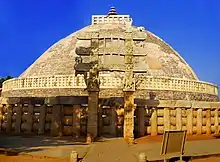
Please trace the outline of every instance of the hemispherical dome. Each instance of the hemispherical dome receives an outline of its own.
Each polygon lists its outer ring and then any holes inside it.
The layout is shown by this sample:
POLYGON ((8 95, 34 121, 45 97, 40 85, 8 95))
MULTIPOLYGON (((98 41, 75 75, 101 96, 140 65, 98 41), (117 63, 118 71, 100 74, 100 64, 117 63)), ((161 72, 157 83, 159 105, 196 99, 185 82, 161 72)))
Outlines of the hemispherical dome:
MULTIPOLYGON (((124 45, 120 38, 120 34, 124 33, 126 29, 126 25, 118 23, 118 24, 105 23, 101 24, 94 24, 86 27, 76 32, 57 42, 44 53, 25 71, 18 78, 23 78, 37 76, 66 75, 70 75, 74 74, 74 70, 75 58, 77 55, 77 48, 82 47, 89 48, 91 44, 91 40, 81 40, 77 39, 77 35, 83 35, 83 33, 90 32, 111 33, 112 37, 111 39, 103 38, 99 40, 99 47, 101 55, 99 55, 99 59, 103 64, 107 64, 112 63, 116 65, 120 65, 124 64, 124 45)), ((190 67, 178 53, 171 47, 158 37, 153 34, 145 29, 140 29, 143 30, 141 33, 146 35, 146 39, 143 41, 134 40, 134 54, 135 56, 133 60, 134 64, 134 68, 137 72, 146 71, 146 75, 158 77, 168 77, 181 78, 193 80, 199 80, 195 74, 190 67)), ((133 25, 130 30, 134 31, 141 30, 133 25)), ((85 63, 88 58, 85 54, 84 59, 85 63)))
POLYGON ((26 70, 17 78, 9 80, 3 83, 2 96, 7 97, 54 97, 61 96, 68 97, 75 96, 77 97, 82 96, 87 97, 88 93, 85 89, 87 85, 85 81, 87 75, 80 75, 88 71, 92 64, 86 64, 95 61, 98 65, 99 72, 100 86, 99 98, 103 98, 122 97, 124 89, 128 81, 134 81, 135 97, 139 101, 149 99, 151 100, 152 96, 156 96, 158 100, 165 100, 169 99, 176 100, 187 100, 214 101, 218 100, 218 89, 215 85, 205 82, 199 81, 196 75, 190 67, 178 53, 161 39, 150 32, 141 27, 132 26, 132 20, 129 15, 118 15, 115 9, 111 8, 110 12, 106 15, 92 15, 92 24, 76 32, 57 42, 44 53, 26 70), (84 64, 79 64, 81 62, 84 64))

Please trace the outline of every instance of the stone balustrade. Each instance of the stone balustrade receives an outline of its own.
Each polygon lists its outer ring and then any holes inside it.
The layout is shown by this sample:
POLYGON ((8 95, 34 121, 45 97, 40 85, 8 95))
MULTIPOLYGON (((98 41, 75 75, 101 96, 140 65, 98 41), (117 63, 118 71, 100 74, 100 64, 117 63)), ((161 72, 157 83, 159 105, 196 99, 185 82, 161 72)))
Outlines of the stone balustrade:
MULTIPOLYGON (((16 78, 5 81, 3 84, 2 92, 13 90, 26 89, 31 89, 54 88, 86 88, 86 87, 83 76, 79 76, 75 77, 74 75, 60 75, 56 76, 44 76, 38 77, 20 78, 16 78)), ((209 94, 218 95, 218 87, 212 84, 205 82, 198 81, 192 80, 188 80, 175 78, 157 77, 159 78, 147 76, 149 77, 140 78, 141 82, 140 83, 137 87, 139 89, 162 90, 182 91, 187 92, 192 92, 205 93, 209 94)), ((100 79, 101 83, 100 87, 103 89, 116 88, 122 88, 123 84, 123 77, 117 77, 105 75, 100 75, 100 79)))
POLYGON ((128 15, 112 15, 108 16, 104 15, 93 15, 92 18, 92 23, 93 25, 96 24, 110 23, 125 24, 125 22, 130 22, 131 20, 130 16, 128 15))
POLYGON ((139 134, 143 136, 145 134, 149 134, 153 136, 158 135, 162 135, 164 132, 164 130, 186 130, 188 135, 192 135, 197 134, 197 135, 206 134, 208 135, 213 134, 218 134, 220 129, 220 125, 219 118, 220 115, 219 110, 220 102, 208 102, 186 101, 182 100, 176 101, 168 100, 166 101, 159 101, 156 105, 153 101, 151 105, 149 102, 147 106, 142 106, 138 107, 138 111, 139 111, 138 115, 139 121, 138 125, 139 129, 139 134))
POLYGON ((190 80, 175 78, 163 78, 149 77, 145 77, 139 86, 140 89, 144 89, 161 90, 168 90, 179 91, 194 92, 211 94, 218 95, 218 88, 217 86, 210 83, 200 81, 190 80))
MULTIPOLYGON (((55 101, 49 104, 45 103, 37 103, 37 101, 30 103, 25 103, 13 101, 9 102, 6 97, 0 104, 0 133, 14 133, 21 134, 25 133, 36 134, 40 134, 49 133, 54 136, 63 135, 73 136, 77 138, 81 136, 86 136, 88 120, 88 104, 75 104, 63 102, 63 103, 55 101)), ((134 113, 135 117, 132 127, 133 127, 135 133, 139 136, 149 135, 154 136, 163 134, 165 130, 186 130, 188 135, 200 135, 204 134, 209 135, 219 134, 220 128, 220 102, 189 101, 181 100, 150 100, 142 105, 137 105, 134 113)), ((102 105, 100 110, 99 121, 100 126, 99 133, 103 135, 122 136, 126 119, 125 114, 126 113, 123 107, 121 107, 102 105)))

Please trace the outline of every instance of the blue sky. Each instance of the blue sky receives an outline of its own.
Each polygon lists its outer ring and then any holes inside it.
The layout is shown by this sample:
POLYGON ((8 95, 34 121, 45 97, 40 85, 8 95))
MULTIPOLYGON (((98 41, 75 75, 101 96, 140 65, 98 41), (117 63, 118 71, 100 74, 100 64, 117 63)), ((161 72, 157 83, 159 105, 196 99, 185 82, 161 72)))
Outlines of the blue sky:
POLYGON ((134 21, 134 25, 143 26, 163 39, 181 54, 181 55, 193 69, 200 79, 200 80, 207 81, 220 85, 220 31, 220 0, 186 0, 182 1, 174 0, 139 0, 135 1, 123 0, 113 0, 109 1, 101 0, 0 0, 0 54, 1 58, 0 69, 0 76, 10 75, 17 77, 21 73, 31 64, 48 48, 57 41, 75 31, 91 23, 91 14, 107 14, 110 7, 115 6, 118 12, 122 14, 130 14, 134 21))

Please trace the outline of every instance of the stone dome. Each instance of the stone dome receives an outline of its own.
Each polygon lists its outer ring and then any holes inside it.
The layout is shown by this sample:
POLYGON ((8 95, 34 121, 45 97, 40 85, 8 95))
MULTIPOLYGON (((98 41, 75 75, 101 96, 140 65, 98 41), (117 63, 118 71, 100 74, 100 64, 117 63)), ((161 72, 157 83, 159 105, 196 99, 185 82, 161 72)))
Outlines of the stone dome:
MULTIPOLYGON (((113 51, 109 51, 109 55, 100 56, 100 60, 107 64, 112 63, 120 65, 123 64, 124 60, 123 56, 114 53, 114 49, 119 48, 120 52, 118 53, 123 53, 123 44, 117 38, 121 33, 125 32, 126 28, 126 24, 101 24, 96 24, 90 25, 72 34, 61 40, 56 43, 45 52, 26 70, 18 78, 34 77, 38 76, 65 75, 69 75, 74 74, 74 70, 75 58, 77 55, 75 50, 79 47, 90 47, 90 41, 86 40, 78 40, 76 36, 88 32, 112 32, 112 39, 106 39, 99 44, 104 50, 108 49, 108 46, 113 46, 113 51)), ((135 41, 134 46, 134 54, 138 55, 134 59, 135 71, 147 71, 146 75, 160 77, 170 77, 187 79, 194 80, 198 80, 198 78, 190 67, 178 53, 171 47, 161 39, 152 33, 144 29, 141 33, 146 34, 146 40, 143 42, 135 41)), ((132 31, 137 31, 138 27, 132 25, 132 31)), ((84 57, 85 62, 86 61, 87 57, 84 57)))
POLYGON ((129 15, 118 15, 114 7, 110 11, 107 15, 92 15, 92 24, 81 29, 73 33, 59 41, 52 46, 46 51, 29 67, 17 78, 3 82, 2 97, 51 97, 64 96, 69 97, 73 96, 78 97, 89 96, 85 90, 86 86, 83 75, 76 75, 75 69, 76 61, 82 60, 83 63, 89 63, 98 59, 100 71, 99 73, 100 85, 100 89, 99 98, 123 97, 124 78, 126 70, 132 66, 135 79, 135 99, 149 99, 154 96, 161 100, 188 100, 211 101, 218 100, 218 87, 210 83, 199 81, 196 75, 191 68, 176 51, 161 39, 143 27, 132 26, 132 20, 129 15), (132 61, 134 64, 127 64, 132 61))

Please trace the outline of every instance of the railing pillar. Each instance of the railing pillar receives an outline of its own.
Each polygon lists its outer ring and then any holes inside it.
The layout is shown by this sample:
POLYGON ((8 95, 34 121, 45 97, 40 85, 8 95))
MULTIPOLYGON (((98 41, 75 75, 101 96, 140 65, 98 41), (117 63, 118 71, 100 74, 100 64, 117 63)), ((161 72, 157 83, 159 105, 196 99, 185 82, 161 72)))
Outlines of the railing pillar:
POLYGON ((202 120, 203 116, 202 111, 203 111, 200 107, 197 111, 197 135, 201 135, 202 133, 202 120))
POLYGON ((38 133, 41 134, 43 134, 45 131, 46 117, 46 104, 42 105, 41 105, 40 109, 40 113, 39 128, 38 133))
POLYGON ((215 110, 214 120, 215 118, 215 124, 214 122, 215 130, 215 134, 219 134, 219 114, 218 113, 219 109, 217 107, 215 110))
POLYGON ((33 122, 33 114, 34 108, 32 104, 28 104, 28 116, 27 120, 28 128, 27 132, 30 133, 32 132, 33 122))
POLYGON ((180 108, 176 108, 176 126, 177 130, 182 130, 182 109, 180 108))
POLYGON ((164 130, 169 130, 170 128, 170 112, 169 108, 164 108, 164 130))
POLYGON ((16 133, 20 133, 21 132, 21 128, 22 114, 22 107, 23 105, 22 104, 18 104, 18 105, 19 106, 15 107, 16 111, 16 124, 15 131, 16 133))
POLYGON ((6 104, 8 105, 6 105, 7 119, 6 132, 9 133, 12 131, 12 112, 13 106, 11 105, 6 104))
POLYGON ((158 134, 157 119, 157 108, 152 108, 153 110, 151 117, 151 136, 156 136, 158 134))
POLYGON ((81 105, 74 105, 73 108, 73 135, 77 138, 81 137, 80 136, 80 122, 82 109, 81 111, 81 105))
POLYGON ((145 107, 144 106, 140 106, 139 108, 138 106, 138 131, 139 137, 141 137, 145 135, 145 107))
POLYGON ((206 119, 207 123, 206 124, 206 134, 209 135, 211 134, 211 110, 209 109, 207 109, 206 114, 206 119))
POLYGON ((191 108, 187 109, 187 133, 188 135, 192 135, 193 133, 193 110, 194 109, 191 108))
POLYGON ((62 124, 62 120, 61 118, 62 114, 60 113, 62 113, 61 109, 61 105, 54 105, 52 109, 52 125, 51 132, 53 136, 62 136, 63 132, 62 128, 63 128, 62 124))

